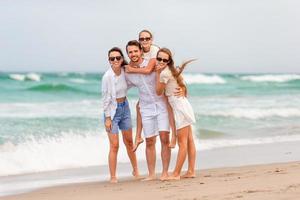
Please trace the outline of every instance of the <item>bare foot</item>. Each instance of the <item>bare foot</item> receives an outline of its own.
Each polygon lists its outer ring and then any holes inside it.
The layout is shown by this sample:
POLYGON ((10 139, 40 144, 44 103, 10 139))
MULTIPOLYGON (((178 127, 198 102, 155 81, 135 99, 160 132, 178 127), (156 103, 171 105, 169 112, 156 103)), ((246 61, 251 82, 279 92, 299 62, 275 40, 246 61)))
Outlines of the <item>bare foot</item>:
POLYGON ((172 175, 168 177, 167 180, 172 180, 170 181, 175 180, 180 180, 180 175, 176 176, 172 175))
POLYGON ((141 179, 141 175, 140 177, 138 170, 134 170, 132 173, 132 175, 133 175, 135 179, 141 179))
POLYGON ((161 181, 165 181, 168 180, 168 176, 169 178, 168 174, 162 174, 160 178, 161 181))
POLYGON ((173 137, 172 135, 171 141, 169 145, 169 148, 175 148, 176 144, 176 137, 173 137))
POLYGON ((118 183, 118 181, 116 177, 111 177, 110 182, 110 183, 114 183, 112 184, 118 183))
POLYGON ((140 144, 144 142, 145 141, 141 138, 136 138, 135 143, 133 147, 132 151, 135 152, 140 144))
POLYGON ((195 178, 196 176, 195 172, 191 173, 193 172, 186 172, 185 174, 180 177, 183 178, 195 178))
POLYGON ((145 178, 140 181, 151 181, 156 180, 156 177, 154 176, 149 176, 145 178))

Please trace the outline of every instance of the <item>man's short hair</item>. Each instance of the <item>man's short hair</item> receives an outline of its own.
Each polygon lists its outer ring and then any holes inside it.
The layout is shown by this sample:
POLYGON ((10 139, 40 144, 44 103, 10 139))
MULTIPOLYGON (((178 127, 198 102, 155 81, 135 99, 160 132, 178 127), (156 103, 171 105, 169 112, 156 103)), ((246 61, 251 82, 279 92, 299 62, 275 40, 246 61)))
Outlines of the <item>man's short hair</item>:
POLYGON ((128 53, 127 49, 129 45, 130 46, 135 46, 139 48, 141 51, 142 49, 142 47, 140 43, 136 40, 132 40, 128 42, 126 46, 126 52, 128 53))

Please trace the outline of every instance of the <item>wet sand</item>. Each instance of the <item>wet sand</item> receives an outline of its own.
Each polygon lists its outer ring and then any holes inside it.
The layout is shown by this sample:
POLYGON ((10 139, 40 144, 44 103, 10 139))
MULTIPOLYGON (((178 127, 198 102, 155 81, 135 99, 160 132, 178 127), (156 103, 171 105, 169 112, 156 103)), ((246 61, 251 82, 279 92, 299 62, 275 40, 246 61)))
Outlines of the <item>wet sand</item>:
POLYGON ((275 200, 283 199, 294 200, 299 199, 300 195, 300 162, 290 162, 286 163, 281 163, 261 165, 253 165, 240 167, 222 168, 203 170, 197 171, 197 177, 190 179, 183 179, 179 181, 168 181, 162 182, 158 180, 145 182, 139 180, 125 179, 121 179, 118 184, 112 184, 105 182, 99 182, 75 184, 42 189, 24 194, 4 197, 0 198, 2 200, 48 200, 52 199, 69 200, 85 199, 94 200, 104 199, 108 200, 119 199, 141 199, 145 200, 162 199, 211 200, 249 199, 262 200, 270 199, 275 200))

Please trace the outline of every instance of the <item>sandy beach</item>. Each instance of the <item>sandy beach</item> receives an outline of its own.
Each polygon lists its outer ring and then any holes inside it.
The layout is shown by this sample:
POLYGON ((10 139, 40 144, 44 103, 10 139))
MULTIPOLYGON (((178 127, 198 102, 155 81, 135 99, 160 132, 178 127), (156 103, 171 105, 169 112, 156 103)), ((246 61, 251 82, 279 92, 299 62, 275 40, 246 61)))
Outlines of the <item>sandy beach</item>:
MULTIPOLYGON (((118 168, 119 180, 119 184, 108 184, 109 175, 107 166, 97 166, 88 168, 63 170, 42 173, 38 173, 23 175, 0 177, 0 185, 1 195, 0 200, 16 200, 20 199, 24 200, 63 199, 131 199, 192 199, 210 200, 223 199, 242 199, 269 200, 284 199, 288 200, 299 199, 300 195, 300 163, 299 142, 278 143, 225 148, 205 151, 198 151, 197 156, 197 178, 191 179, 183 179, 179 181, 163 182, 158 180, 147 182, 132 179, 129 173, 131 169, 130 164, 119 164, 118 168)), ((140 162, 139 166, 141 174, 146 174, 147 171, 145 162, 140 162)), ((158 159, 157 173, 161 170, 160 161, 158 159)), ((170 171, 174 165, 175 158, 173 157, 170 167, 170 171)))
POLYGON ((105 199, 142 199, 146 200, 155 199, 185 199, 196 200, 240 199, 247 199, 264 200, 268 199, 277 200, 281 199, 294 200, 299 199, 300 195, 300 162, 289 162, 287 163, 281 163, 262 165, 254 165, 241 167, 210 169, 197 171, 197 177, 192 179, 183 179, 179 181, 170 181, 162 182, 158 180, 155 181, 145 182, 138 180, 122 180, 117 184, 110 184, 106 182, 76 184, 42 189, 29 193, 0 198, 2 200, 39 200, 58 199, 65 200, 88 199, 92 200, 105 199))

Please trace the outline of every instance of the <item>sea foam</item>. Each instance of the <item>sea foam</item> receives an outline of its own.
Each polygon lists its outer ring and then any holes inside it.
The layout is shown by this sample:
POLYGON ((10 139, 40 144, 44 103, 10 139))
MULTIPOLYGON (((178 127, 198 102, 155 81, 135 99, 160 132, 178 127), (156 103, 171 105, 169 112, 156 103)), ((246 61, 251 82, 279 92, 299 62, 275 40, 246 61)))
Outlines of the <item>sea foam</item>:
POLYGON ((255 82, 286 82, 294 80, 300 80, 300 75, 296 74, 274 75, 269 74, 271 75, 259 75, 243 76, 239 79, 243 80, 255 82))
POLYGON ((25 75, 21 74, 10 74, 9 77, 11 79, 19 81, 24 81, 25 79, 25 75))
POLYGON ((27 74, 9 74, 9 78, 15 80, 20 81, 24 81, 26 80, 39 82, 41 79, 41 75, 34 73, 29 73, 27 74))
MULTIPOLYGON (((107 158, 109 151, 109 141, 105 132, 87 132, 83 134, 73 133, 63 133, 63 135, 56 138, 47 138, 37 139, 33 137, 29 137, 26 141, 18 144, 14 144, 7 142, 0 146, 0 176, 15 175, 20 174, 33 173, 63 169, 79 168, 83 167, 104 165, 108 164, 107 158)), ((265 144, 283 142, 296 141, 300 141, 300 135, 278 135, 280 136, 236 139, 196 139, 195 141, 196 147, 198 151, 238 146, 265 144)), ((118 163, 129 163, 129 159, 127 154, 125 146, 120 139, 120 146, 118 154, 118 163)), ((145 145, 141 144, 137 152, 137 157, 139 161, 145 161, 145 145)), ((158 159, 160 156, 160 145, 156 144, 158 159)), ((178 146, 171 152, 175 155, 177 154, 178 146)))
MULTIPOLYGON (((86 132, 84 133, 62 133, 62 136, 55 137, 48 137, 40 139, 37 139, 33 137, 28 137, 23 143, 15 144, 8 142, 0 146, 0 176, 13 175, 17 174, 32 173, 62 169, 76 168, 99 165, 107 165, 107 158, 109 150, 109 144, 106 132, 86 132)), ((130 162, 123 143, 120 139, 120 146, 118 156, 118 162, 130 162)), ((140 151, 138 155, 140 159, 144 159, 144 152, 140 151)))
POLYGON ((208 150, 222 148, 226 147, 243 146, 254 145, 265 144, 278 143, 283 142, 287 142, 300 141, 300 135, 277 135, 279 136, 267 137, 248 138, 240 139, 220 139, 216 140, 212 139, 204 140, 199 140, 196 144, 197 149, 204 150, 208 150))
POLYGON ((204 115, 213 116, 231 117, 236 118, 258 119, 259 119, 275 117, 289 118, 290 117, 300 117, 300 109, 296 108, 235 108, 230 110, 222 111, 213 111, 209 113, 203 113, 204 115))
POLYGON ((227 82, 223 78, 217 75, 208 75, 198 74, 194 75, 190 74, 184 74, 184 80, 185 80, 187 84, 224 84, 227 82))

